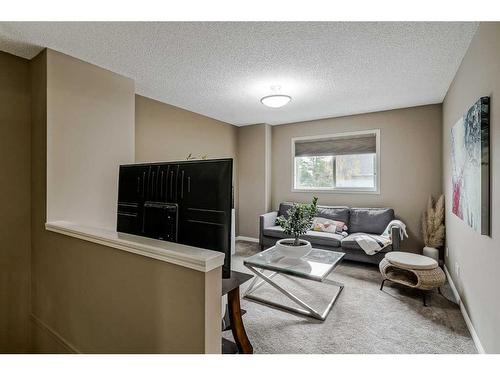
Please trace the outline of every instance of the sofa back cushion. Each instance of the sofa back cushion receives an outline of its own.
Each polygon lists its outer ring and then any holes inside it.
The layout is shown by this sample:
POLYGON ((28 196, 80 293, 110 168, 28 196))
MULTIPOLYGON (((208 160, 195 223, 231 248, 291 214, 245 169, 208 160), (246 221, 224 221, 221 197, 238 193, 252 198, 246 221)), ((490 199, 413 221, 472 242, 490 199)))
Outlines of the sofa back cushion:
POLYGON ((349 226, 349 208, 342 206, 317 206, 317 212, 316 216, 319 217, 328 219, 336 221, 340 221, 345 223, 345 225, 349 226))
POLYGON ((355 233, 360 232, 378 234, 382 234, 386 228, 390 221, 394 219, 394 210, 389 208, 350 208, 350 221, 348 228, 349 233, 355 233))
MULTIPOLYGON (((316 217, 320 217, 332 220, 344 222, 349 227, 349 208, 344 206, 317 206, 317 212, 316 217)), ((278 216, 284 216, 286 219, 288 216, 287 211, 293 206, 293 202, 282 202, 279 207, 278 216)))
POLYGON ((286 219, 289 216, 287 212, 293 205, 293 202, 284 202, 280 204, 278 212, 278 216, 284 216, 286 219))

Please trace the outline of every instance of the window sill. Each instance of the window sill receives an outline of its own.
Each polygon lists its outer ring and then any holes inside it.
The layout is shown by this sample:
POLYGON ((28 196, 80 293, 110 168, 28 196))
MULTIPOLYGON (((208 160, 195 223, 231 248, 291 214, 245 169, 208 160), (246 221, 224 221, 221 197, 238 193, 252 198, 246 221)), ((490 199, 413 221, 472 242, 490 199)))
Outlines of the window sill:
POLYGON ((310 193, 333 194, 363 194, 376 195, 380 195, 380 190, 373 190, 351 189, 297 189, 293 188, 292 187, 291 192, 298 193, 310 193))
POLYGON ((157 240, 139 236, 127 234, 101 228, 89 227, 66 221, 46 222, 45 228, 50 231, 121 250, 192 269, 203 272, 208 272, 223 265, 224 261, 224 254, 219 252, 165 241, 157 240))

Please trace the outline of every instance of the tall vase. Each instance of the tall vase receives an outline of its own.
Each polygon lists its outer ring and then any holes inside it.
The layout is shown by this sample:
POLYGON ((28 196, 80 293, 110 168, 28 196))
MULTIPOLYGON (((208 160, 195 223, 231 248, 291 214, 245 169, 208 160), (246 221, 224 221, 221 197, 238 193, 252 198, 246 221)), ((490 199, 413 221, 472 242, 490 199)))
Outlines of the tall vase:
POLYGON ((427 247, 427 246, 423 248, 423 255, 434 259, 439 263, 439 250, 433 247, 427 247))

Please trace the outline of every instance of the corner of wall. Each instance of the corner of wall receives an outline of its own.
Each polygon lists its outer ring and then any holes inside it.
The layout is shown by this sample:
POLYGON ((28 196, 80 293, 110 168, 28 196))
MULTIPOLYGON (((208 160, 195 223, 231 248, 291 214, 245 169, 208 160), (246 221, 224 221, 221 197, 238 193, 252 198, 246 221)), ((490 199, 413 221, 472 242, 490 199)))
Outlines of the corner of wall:
POLYGON ((239 230, 240 237, 254 239, 258 238, 258 225, 259 215, 268 212, 271 202, 271 134, 271 126, 267 124, 256 124, 238 128, 238 143, 239 197, 239 210, 238 214, 239 230))

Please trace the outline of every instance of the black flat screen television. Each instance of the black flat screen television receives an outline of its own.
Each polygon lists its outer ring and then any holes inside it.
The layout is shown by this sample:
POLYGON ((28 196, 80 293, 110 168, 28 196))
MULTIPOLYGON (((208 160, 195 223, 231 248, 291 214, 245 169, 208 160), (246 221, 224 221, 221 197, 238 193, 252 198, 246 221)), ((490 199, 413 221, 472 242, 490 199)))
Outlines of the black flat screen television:
POLYGON ((232 178, 233 159, 214 159, 125 165, 120 165, 117 222, 117 231, 219 251, 224 253, 223 278, 230 278, 232 210, 234 206, 232 178))

